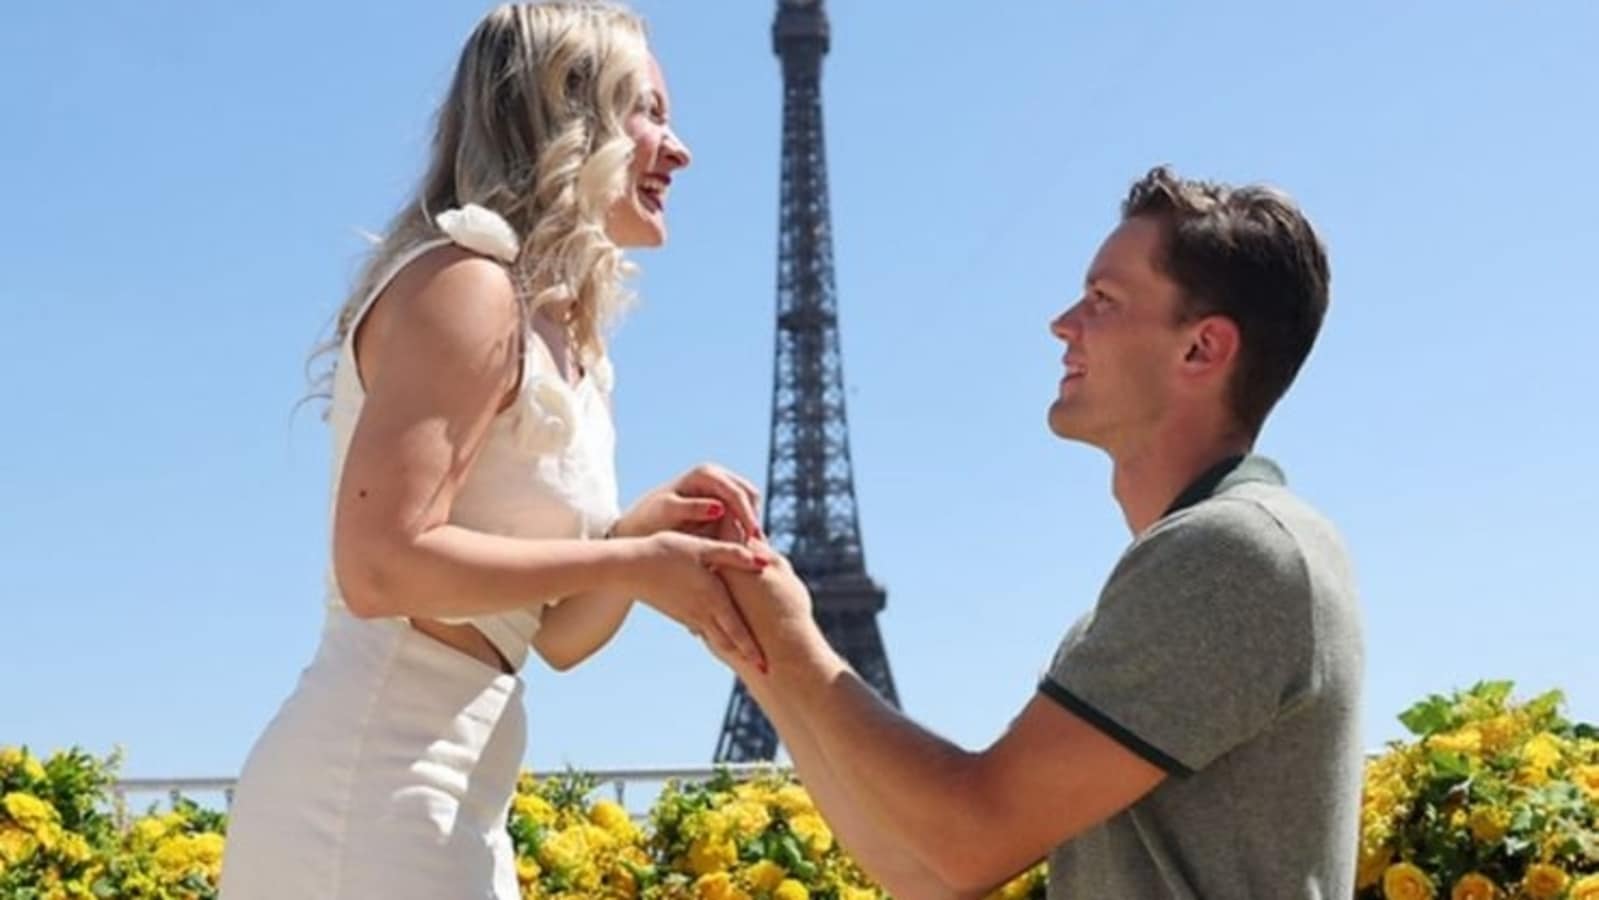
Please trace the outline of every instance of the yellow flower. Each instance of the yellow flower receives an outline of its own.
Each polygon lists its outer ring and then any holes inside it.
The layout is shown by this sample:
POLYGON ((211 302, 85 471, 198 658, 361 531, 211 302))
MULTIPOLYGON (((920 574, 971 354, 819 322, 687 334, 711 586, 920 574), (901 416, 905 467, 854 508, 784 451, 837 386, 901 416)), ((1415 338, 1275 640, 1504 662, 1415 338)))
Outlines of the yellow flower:
POLYGON ((733 830, 741 837, 754 837, 760 835, 771 822, 770 815, 765 805, 751 800, 735 800, 725 806, 722 810, 733 830))
POLYGON ((692 838, 707 837, 713 839, 722 839, 727 838, 731 825, 728 819, 722 812, 712 809, 691 818, 685 827, 685 834, 692 838))
POLYGON ((743 880, 757 891, 769 892, 777 888, 783 881, 787 874, 783 867, 770 860, 763 859, 743 869, 743 880))
POLYGON ((72 865, 81 864, 89 861, 92 857, 93 853, 86 840, 83 836, 74 832, 65 832, 57 851, 63 859, 72 865))
POLYGON ((804 842, 809 855, 816 858, 826 853, 833 846, 833 836, 831 831, 819 815, 813 813, 799 814, 788 821, 790 829, 804 842))
POLYGON ((1566 872, 1555 866, 1539 862, 1528 867, 1523 882, 1523 890, 1535 900, 1552 900, 1564 891, 1570 879, 1566 872))
POLYGON ((1499 807, 1475 807, 1469 816, 1469 827, 1474 838, 1480 843, 1493 844, 1502 839, 1508 830, 1510 819, 1509 811, 1499 807))
POLYGON ((517 875, 519 883, 526 886, 538 880, 543 870, 534 859, 518 856, 517 861, 517 875))
POLYGON ((31 782, 41 782, 46 780, 47 774, 40 762, 30 754, 17 747, 2 747, 0 751, 0 777, 4 777, 9 772, 21 772, 26 779, 31 782))
POLYGON ((879 900, 879 895, 877 892, 867 888, 860 888, 846 885, 841 888, 840 895, 840 900, 879 900))
POLYGON ((1368 850, 1362 848, 1357 870, 1356 883, 1357 889, 1363 890, 1378 883, 1392 860, 1392 849, 1385 845, 1368 850))
POLYGON ((690 871, 698 877, 726 870, 737 862, 737 849, 731 840, 724 838, 720 840, 701 838, 694 841, 690 846, 688 854, 688 863, 690 871))
POLYGON ((1599 900, 1599 873, 1582 877, 1570 887, 1569 900, 1599 900))
POLYGON ((1034 872, 1030 870, 1014 878, 1001 887, 996 893, 991 896, 1000 900, 1025 900, 1031 892, 1034 884, 1034 872))
POLYGON ((1522 765, 1519 771, 1521 779, 1532 786, 1544 784, 1548 779, 1551 769, 1559 763, 1561 758, 1561 746, 1558 738, 1551 734, 1544 732, 1532 737, 1522 749, 1522 765))
POLYGON ((732 883, 730 876, 725 872, 716 872, 706 874, 697 879, 694 886, 696 897, 700 900, 751 900, 750 895, 732 883))
POLYGON ((1520 725, 1512 715, 1502 714, 1478 723, 1478 727, 1482 737, 1482 748, 1485 753, 1491 754, 1500 752, 1511 746, 1516 740, 1521 729, 1520 725))
POLYGON ((212 833, 175 835, 164 841, 156 849, 152 857, 157 868, 157 876, 168 882, 175 882, 196 875, 213 883, 219 878, 225 839, 220 835, 212 833))
POLYGON ((800 882, 793 879, 785 879, 773 893, 774 900, 809 900, 809 890, 800 882))
POLYGON ((557 872, 568 873, 580 866, 586 855, 587 848, 581 832, 575 829, 568 829, 549 834, 540 845, 538 853, 538 862, 544 867, 557 872))
POLYGON ((513 801, 513 812, 537 824, 548 826, 553 825, 557 818, 557 812, 544 798, 535 794, 518 794, 513 801))
POLYGON ((1430 900, 1435 896, 1433 882, 1422 870, 1410 863, 1397 863, 1389 867, 1384 873, 1382 880, 1383 892, 1386 900, 1430 900))
POLYGON ((1451 900, 1495 900, 1499 895, 1497 885, 1488 877, 1480 873, 1472 872, 1461 877, 1456 883, 1451 893, 1451 900))
POLYGON ((31 833, 14 825, 0 825, 0 861, 11 863, 18 863, 33 855, 37 849, 37 843, 31 833))
POLYGON ((23 792, 14 792, 6 795, 0 803, 12 820, 26 829, 37 831, 49 823, 57 822, 59 818, 57 811, 51 805, 31 794, 23 792))
POLYGON ((772 803, 786 815, 791 816, 815 811, 814 803, 806 790, 802 786, 790 784, 783 787, 776 791, 772 798, 772 803))
POLYGON ((589 818, 592 823, 603 828, 616 837, 628 840, 634 836, 636 829, 627 811, 617 803, 607 800, 603 800, 596 803, 589 813, 589 818))
POLYGON ((1572 780, 1578 785, 1591 801, 1599 802, 1599 764, 1589 764, 1575 767, 1572 774, 1572 780))
POLYGON ((1441 751, 1475 755, 1481 752, 1483 745, 1483 735, 1477 725, 1468 725, 1456 731, 1434 735, 1426 739, 1427 748, 1441 751))

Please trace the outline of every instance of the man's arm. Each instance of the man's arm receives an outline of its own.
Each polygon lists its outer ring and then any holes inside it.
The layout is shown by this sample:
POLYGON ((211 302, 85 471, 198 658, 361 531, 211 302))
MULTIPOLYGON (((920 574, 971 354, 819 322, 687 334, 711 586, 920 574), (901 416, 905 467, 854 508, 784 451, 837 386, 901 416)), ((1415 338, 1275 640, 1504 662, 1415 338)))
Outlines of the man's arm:
POLYGON ((882 827, 894 845, 905 848, 957 896, 983 892, 1042 858, 1049 850, 1131 805, 1161 782, 1166 773, 1048 697, 1034 696, 1001 739, 981 753, 969 752, 929 732, 882 701, 828 645, 812 619, 807 591, 784 562, 758 577, 729 579, 741 608, 772 662, 766 690, 779 698, 793 729, 810 735, 834 779, 833 790, 851 799, 868 823, 882 827))
POLYGON ((719 657, 733 668, 777 729, 809 794, 851 857, 893 896, 907 900, 963 900, 981 893, 954 891, 894 837, 894 832, 883 823, 871 819, 843 787, 817 743, 781 695, 776 692, 768 676, 755 670, 730 647, 712 646, 719 657))

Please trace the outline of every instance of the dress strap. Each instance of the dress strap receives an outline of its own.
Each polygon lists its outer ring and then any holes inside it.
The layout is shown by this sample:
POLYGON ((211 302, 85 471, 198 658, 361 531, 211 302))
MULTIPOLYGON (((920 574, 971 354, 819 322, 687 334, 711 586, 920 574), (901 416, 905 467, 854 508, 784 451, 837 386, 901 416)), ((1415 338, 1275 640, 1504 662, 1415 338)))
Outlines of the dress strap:
POLYGON ((453 243, 447 236, 427 240, 415 245, 392 261, 380 278, 375 281, 358 306, 345 335, 345 343, 353 345, 353 338, 360 324, 377 299, 404 268, 428 252, 453 243))

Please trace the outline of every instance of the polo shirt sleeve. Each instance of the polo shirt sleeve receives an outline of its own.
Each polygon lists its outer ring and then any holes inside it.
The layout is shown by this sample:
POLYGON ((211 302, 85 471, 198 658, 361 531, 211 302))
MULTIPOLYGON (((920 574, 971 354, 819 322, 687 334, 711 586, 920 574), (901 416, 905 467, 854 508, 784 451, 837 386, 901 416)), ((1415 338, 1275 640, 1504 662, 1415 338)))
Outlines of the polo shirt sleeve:
POLYGON ((1074 627, 1061 644, 1039 690, 1137 754, 1173 775, 1192 774, 1265 729, 1308 688, 1313 656, 1311 593, 1305 562, 1293 537, 1265 508, 1249 500, 1217 498, 1164 519, 1131 546, 1108 581, 1094 610, 1074 627))

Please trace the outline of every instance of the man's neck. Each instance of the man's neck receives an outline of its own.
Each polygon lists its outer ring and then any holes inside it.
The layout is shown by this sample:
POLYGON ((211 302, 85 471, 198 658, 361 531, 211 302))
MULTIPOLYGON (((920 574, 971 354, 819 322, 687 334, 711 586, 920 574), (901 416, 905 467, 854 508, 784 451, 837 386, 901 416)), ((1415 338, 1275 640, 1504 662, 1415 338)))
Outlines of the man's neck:
POLYGON ((1208 436, 1196 433, 1194 429, 1167 429, 1156 433, 1137 445, 1112 454, 1113 466, 1112 489, 1129 527, 1135 536, 1141 534, 1162 517, 1183 490, 1209 469, 1229 457, 1247 454, 1252 448, 1252 439, 1233 430, 1220 430, 1208 436))

